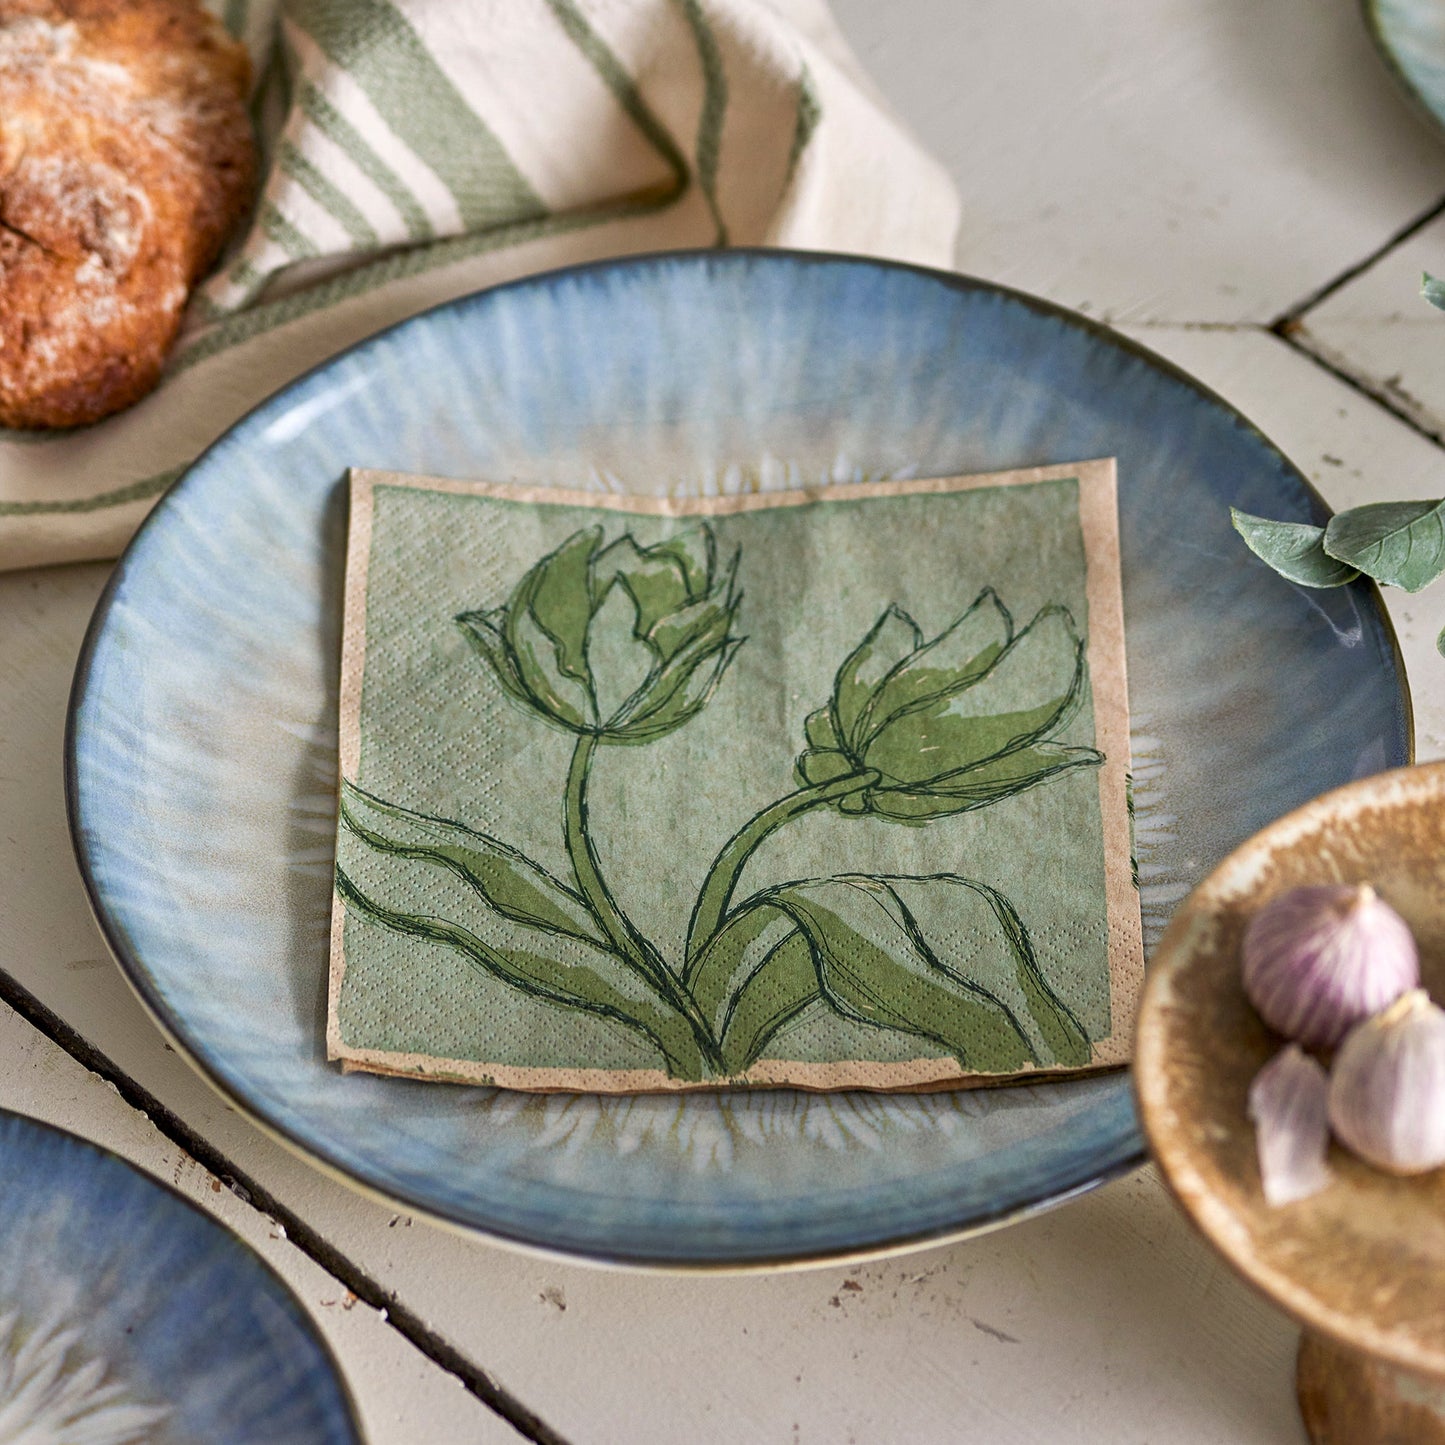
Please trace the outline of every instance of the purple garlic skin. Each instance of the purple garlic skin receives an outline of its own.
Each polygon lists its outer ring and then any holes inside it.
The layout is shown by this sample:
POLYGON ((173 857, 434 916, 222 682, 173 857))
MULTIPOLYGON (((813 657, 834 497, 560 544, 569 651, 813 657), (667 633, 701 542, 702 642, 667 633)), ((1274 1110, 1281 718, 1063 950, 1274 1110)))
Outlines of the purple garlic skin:
POLYGON ((1264 1021, 1287 1038, 1315 1048, 1332 1048, 1357 1024, 1384 1009, 1419 983, 1418 953, 1409 925, 1366 884, 1356 886, 1332 885, 1293 888, 1273 899, 1251 920, 1242 942, 1244 990, 1264 1021))
POLYGON ((1445 1012, 1433 1004, 1423 990, 1412 990, 1377 1017, 1365 1021, 1348 1035, 1336 1056, 1331 1074, 1328 1102, 1330 1125, 1340 1142, 1369 1163, 1395 1174, 1417 1174, 1445 1165, 1445 1012))

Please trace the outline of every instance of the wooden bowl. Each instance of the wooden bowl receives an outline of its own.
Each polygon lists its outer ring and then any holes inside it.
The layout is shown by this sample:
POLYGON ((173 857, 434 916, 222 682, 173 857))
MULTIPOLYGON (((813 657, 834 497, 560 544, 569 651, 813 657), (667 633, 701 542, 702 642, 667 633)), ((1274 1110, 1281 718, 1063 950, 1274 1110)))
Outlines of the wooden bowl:
POLYGON ((1436 1000, 1445 1003, 1445 762, 1387 772, 1326 794, 1266 828, 1231 854, 1198 886, 1175 915, 1153 958, 1141 1006, 1134 1079, 1145 1133, 1164 1177, 1189 1216, 1237 1270, 1306 1327, 1299 1377, 1302 1410, 1314 1441, 1361 1445, 1396 1440, 1416 1445, 1445 1442, 1445 1169, 1408 1179, 1388 1176, 1332 1145, 1330 1162, 1336 1178, 1325 1190, 1306 1200, 1273 1209, 1263 1199, 1246 1099, 1251 1080, 1285 1042, 1262 1023, 1244 996, 1240 978, 1240 945, 1245 925, 1259 906, 1287 888, 1303 884, 1368 882, 1409 921, 1420 946, 1422 983, 1436 1000))

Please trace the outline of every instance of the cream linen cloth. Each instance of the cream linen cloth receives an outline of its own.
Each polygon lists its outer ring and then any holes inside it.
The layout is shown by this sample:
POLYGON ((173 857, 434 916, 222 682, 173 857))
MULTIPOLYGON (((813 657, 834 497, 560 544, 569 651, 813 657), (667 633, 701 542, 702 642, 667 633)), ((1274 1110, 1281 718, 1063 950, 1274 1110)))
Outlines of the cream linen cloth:
POLYGON ((116 556, 155 501, 209 443, 267 395, 338 350, 429 305, 524 274, 613 255, 689 247, 765 245, 859 253, 948 267, 960 210, 952 182, 903 129, 849 53, 822 0, 282 0, 212 0, 213 7, 251 49, 259 79, 253 104, 267 177, 250 228, 196 295, 161 388, 130 410, 77 433, 0 431, 0 569, 116 556))

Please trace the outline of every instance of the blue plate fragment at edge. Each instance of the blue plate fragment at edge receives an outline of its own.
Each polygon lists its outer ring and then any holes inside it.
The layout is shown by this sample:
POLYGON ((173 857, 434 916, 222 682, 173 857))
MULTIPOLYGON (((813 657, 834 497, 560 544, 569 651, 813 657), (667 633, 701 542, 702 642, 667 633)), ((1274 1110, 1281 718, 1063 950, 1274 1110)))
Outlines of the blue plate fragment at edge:
POLYGON ((300 1445, 360 1445, 353 1406, 330 1351, 286 1286, 238 1237, 168 1187, 94 1144, 27 1117, 0 1109, 0 1374, 7 1440, 84 1440, 92 1445, 182 1445, 201 1440, 221 1445, 274 1441, 300 1445))

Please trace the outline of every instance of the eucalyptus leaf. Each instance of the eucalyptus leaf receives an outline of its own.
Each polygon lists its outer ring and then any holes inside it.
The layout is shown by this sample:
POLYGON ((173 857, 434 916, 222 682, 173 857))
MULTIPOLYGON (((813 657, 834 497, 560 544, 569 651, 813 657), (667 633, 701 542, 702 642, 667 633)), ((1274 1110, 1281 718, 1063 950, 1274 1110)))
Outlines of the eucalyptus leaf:
POLYGON ((1417 592, 1445 571, 1445 500, 1432 501, 1371 503, 1334 516, 1325 530, 1324 549, 1333 557, 1360 570, 1381 584, 1396 586, 1410 592, 1417 592))
POLYGON ((1325 528, 1308 524, 1277 521, 1256 516, 1231 508, 1232 523, 1252 552, 1284 577, 1301 585, 1317 588, 1329 588, 1347 584, 1359 576, 1358 570, 1337 560, 1326 553, 1324 546, 1325 528))
POLYGON ((1425 272, 1422 277, 1421 294, 1429 303, 1439 309, 1445 310, 1445 282, 1425 272))

